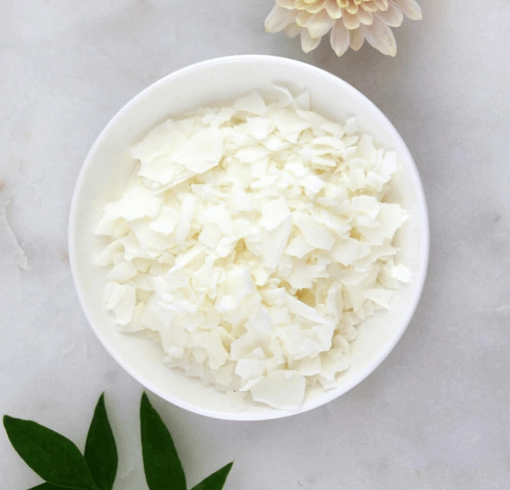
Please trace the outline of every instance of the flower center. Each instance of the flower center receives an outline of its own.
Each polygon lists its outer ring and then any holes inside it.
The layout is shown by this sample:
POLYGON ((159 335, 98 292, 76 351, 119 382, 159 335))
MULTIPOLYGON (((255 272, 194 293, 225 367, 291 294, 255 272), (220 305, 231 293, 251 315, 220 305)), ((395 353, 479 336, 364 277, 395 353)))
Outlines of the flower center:
POLYGON ((363 8, 365 10, 369 12, 374 12, 378 10, 386 10, 388 7, 388 0, 336 0, 337 5, 341 8, 352 14, 356 14, 359 8, 363 8))
POLYGON ((355 15, 361 10, 370 13, 378 11, 384 11, 388 9, 389 0, 281 0, 281 2, 290 6, 286 8, 294 8, 301 11, 306 11, 312 14, 318 12, 324 8, 328 9, 327 5, 332 3, 336 4, 337 8, 350 14, 355 15))

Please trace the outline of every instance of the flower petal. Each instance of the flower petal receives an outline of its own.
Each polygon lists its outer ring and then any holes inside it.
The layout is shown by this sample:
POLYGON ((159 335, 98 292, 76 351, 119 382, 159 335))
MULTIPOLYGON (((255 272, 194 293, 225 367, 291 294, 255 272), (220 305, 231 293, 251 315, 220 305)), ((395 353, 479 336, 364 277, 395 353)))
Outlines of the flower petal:
POLYGON ((289 38, 293 38, 300 34, 303 29, 303 28, 299 26, 295 23, 294 23, 292 24, 291 24, 285 28, 285 35, 289 38))
POLYGON ((295 11, 292 11, 282 8, 275 4, 275 5, 265 20, 265 28, 266 32, 271 33, 278 32, 285 29, 286 27, 294 22, 296 15, 295 11))
POLYGON ((392 31, 383 21, 376 16, 374 16, 374 20, 371 26, 364 26, 362 27, 366 40, 376 49, 385 55, 394 56, 396 55, 397 49, 396 41, 392 31))
POLYGON ((365 25, 371 25, 373 16, 371 12, 361 9, 358 12, 357 16, 361 23, 365 25))
POLYGON ((388 6, 388 0, 374 0, 375 3, 380 11, 384 11, 387 10, 388 6))
POLYGON ((350 3, 346 8, 347 12, 353 15, 356 15, 358 11, 358 5, 356 4, 350 3))
POLYGON ((362 8, 366 11, 368 11, 372 13, 377 11, 378 9, 378 7, 375 1, 373 0, 368 0, 370 1, 366 1, 362 4, 362 8))
POLYGON ((295 8, 298 10, 305 10, 309 13, 311 14, 315 13, 319 11, 323 8, 323 0, 321 1, 313 0, 312 2, 304 0, 296 0, 294 9, 295 8))
POLYGON ((350 12, 344 11, 342 16, 343 22, 345 26, 346 27, 351 30, 356 29, 360 26, 360 21, 357 16, 349 13, 350 12))
POLYGON ((378 12, 377 14, 381 20, 389 26, 394 27, 399 27, 402 23, 404 16, 401 10, 393 4, 389 4, 388 10, 378 12))
POLYGON ((418 3, 414 0, 392 0, 393 3, 401 9, 405 16, 412 20, 422 20, 422 13, 421 8, 418 3))
POLYGON ((307 26, 308 31, 311 37, 315 39, 321 37, 330 31, 336 20, 330 18, 328 14, 325 10, 324 10, 313 15, 308 19, 307 26))
POLYGON ((341 18, 342 14, 342 10, 336 1, 337 0, 326 0, 325 4, 324 2, 324 7, 328 14, 332 19, 337 19, 341 18))
POLYGON ((295 0, 277 0, 277 2, 276 3, 281 7, 286 9, 293 10, 295 9, 295 0))
POLYGON ((330 42, 332 47, 334 51, 338 57, 342 56, 347 50, 349 48, 350 38, 350 31, 344 26, 342 22, 336 22, 331 31, 330 38, 330 42))
POLYGON ((350 46, 354 51, 358 51, 362 46, 364 42, 365 38, 364 33, 361 28, 357 28, 359 29, 350 30, 350 46))
POLYGON ((308 19, 312 16, 307 11, 303 10, 297 12, 295 19, 296 24, 302 27, 306 27, 307 25, 308 19))
POLYGON ((306 29, 304 29, 301 33, 301 46, 304 52, 307 53, 315 49, 319 45, 322 38, 313 38, 311 37, 306 29))

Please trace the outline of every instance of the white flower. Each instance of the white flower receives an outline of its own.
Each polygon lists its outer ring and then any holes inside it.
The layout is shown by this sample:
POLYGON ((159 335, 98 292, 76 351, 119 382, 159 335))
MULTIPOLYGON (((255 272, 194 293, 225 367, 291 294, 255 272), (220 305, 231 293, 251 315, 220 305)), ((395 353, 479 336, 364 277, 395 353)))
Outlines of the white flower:
POLYGON ((338 56, 343 55, 349 47, 357 51, 361 48, 365 40, 383 54, 395 56, 397 49, 395 38, 390 27, 397 27, 401 25, 404 15, 413 20, 419 20, 422 16, 421 8, 415 0, 276 0, 276 4, 265 20, 266 31, 272 33, 284 30, 287 36, 292 37, 301 34, 301 44, 303 51, 308 52, 316 48, 324 35, 330 32, 330 40, 332 48, 338 56))

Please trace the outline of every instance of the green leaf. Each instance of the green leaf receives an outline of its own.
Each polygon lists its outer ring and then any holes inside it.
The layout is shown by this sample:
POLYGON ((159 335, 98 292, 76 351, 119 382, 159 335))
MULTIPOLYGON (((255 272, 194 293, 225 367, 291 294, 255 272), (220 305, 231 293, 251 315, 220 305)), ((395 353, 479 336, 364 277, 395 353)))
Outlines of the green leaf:
POLYGON ((96 406, 87 437, 84 455, 86 462, 99 490, 112 490, 117 471, 118 463, 118 455, 115 440, 113 434, 107 415, 103 393, 100 397, 96 406))
POLYGON ((194 486, 192 490, 221 490, 223 487, 234 462, 231 462, 220 469, 205 479, 200 483, 198 485, 194 486))
POLYGON ((184 471, 170 433, 159 415, 152 406, 145 392, 144 392, 141 399, 140 412, 142 451, 144 469, 147 483, 150 490, 186 490, 186 481, 184 471))
POLYGON ((5 415, 2 420, 11 444, 28 466, 47 482, 60 487, 82 490, 99 490, 95 484, 84 458, 74 443, 62 435, 35 422, 15 418, 5 415))
POLYGON ((74 490, 72 489, 67 489, 62 487, 58 487, 50 484, 48 483, 44 483, 30 489, 31 490, 74 490))

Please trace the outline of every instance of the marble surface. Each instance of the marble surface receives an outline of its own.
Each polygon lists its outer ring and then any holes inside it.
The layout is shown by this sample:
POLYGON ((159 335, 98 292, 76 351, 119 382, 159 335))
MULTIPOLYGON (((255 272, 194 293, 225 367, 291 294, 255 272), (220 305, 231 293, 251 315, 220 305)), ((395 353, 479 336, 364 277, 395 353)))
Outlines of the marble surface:
MULTIPOLYGON (((150 396, 172 432, 191 486, 220 466, 236 460, 225 490, 353 489, 357 490, 510 489, 510 221, 509 166, 510 2, 495 0, 488 7, 475 0, 459 2, 421 2, 425 16, 422 22, 405 21, 395 32, 400 51, 395 59, 385 57, 368 46, 337 59, 325 41, 315 52, 303 54, 296 40, 264 33, 263 24, 272 0, 232 1, 122 0, 70 2, 51 0, 1 1, 0 10, 0 413, 37 420, 67 435, 82 447, 95 401, 106 390, 108 408, 120 447, 120 466, 115 490, 146 489, 139 450, 138 405, 143 388, 121 369, 98 342, 84 318, 73 287, 67 254, 67 220, 74 184, 90 146, 109 119, 136 93, 166 74, 191 63, 223 55, 254 53, 279 55, 312 63, 346 80, 371 99, 392 120, 413 153, 427 194, 431 229, 431 259, 424 294, 407 332, 386 361, 362 384, 326 406, 301 415, 274 421, 242 423, 214 420, 195 415, 150 396)), ((40 481, 16 454, 0 431, 0 477, 2 490, 23 490, 40 481)))

